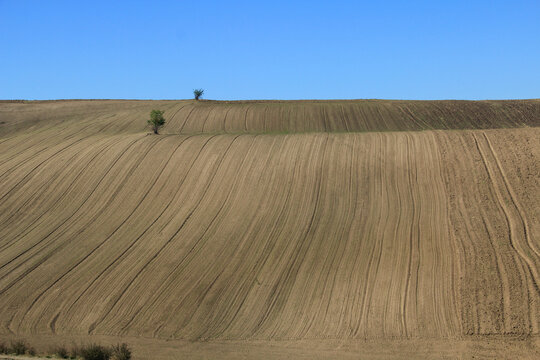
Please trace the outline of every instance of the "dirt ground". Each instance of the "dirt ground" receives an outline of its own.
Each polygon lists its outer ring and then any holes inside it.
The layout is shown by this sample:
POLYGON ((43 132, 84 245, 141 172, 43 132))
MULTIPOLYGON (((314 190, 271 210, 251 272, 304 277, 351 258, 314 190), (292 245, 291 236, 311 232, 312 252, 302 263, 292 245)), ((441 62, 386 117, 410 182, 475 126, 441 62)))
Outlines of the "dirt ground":
POLYGON ((308 359, 387 358, 540 358, 540 104, 538 100, 501 102, 399 102, 386 101, 302 102, 77 101, 0 103, 0 340, 23 339, 43 352, 52 344, 128 342, 137 359, 288 358, 308 359), (170 118, 161 136, 146 135, 145 120, 151 108, 165 109, 170 118))

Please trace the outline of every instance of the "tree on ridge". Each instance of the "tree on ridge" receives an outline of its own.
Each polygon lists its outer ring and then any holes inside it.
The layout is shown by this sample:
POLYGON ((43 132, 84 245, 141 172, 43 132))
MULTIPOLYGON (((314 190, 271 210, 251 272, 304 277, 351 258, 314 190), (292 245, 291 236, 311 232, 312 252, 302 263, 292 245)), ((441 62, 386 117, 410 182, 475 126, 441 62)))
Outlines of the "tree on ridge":
POLYGON ((204 93, 204 89, 197 89, 193 90, 193 92, 195 100, 199 100, 200 98, 204 93))

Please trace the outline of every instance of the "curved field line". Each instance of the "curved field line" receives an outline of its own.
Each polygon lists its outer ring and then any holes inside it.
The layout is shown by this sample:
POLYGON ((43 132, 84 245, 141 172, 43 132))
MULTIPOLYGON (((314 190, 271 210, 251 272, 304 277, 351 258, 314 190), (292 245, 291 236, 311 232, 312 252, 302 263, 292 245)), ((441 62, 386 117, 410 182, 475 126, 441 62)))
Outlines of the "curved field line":
POLYGON ((186 117, 184 121, 184 122, 180 128, 179 133, 182 134, 184 126, 185 126, 188 121, 191 114, 195 109, 196 107, 195 105, 191 104, 192 105, 192 109, 191 110, 186 117))
MULTIPOLYGON (((101 315, 98 320, 95 321, 90 325, 88 333, 91 334, 97 325, 107 317, 109 313, 113 310, 116 305, 121 299, 124 294, 128 291, 130 287, 137 279, 140 275, 146 268, 166 247, 175 237, 180 231, 198 206, 199 205, 195 205, 187 217, 179 228, 160 249, 159 251, 154 254, 151 258, 137 273, 130 283, 120 291, 120 293, 109 307, 108 311, 101 315)), ((232 145, 235 141, 241 135, 236 135, 233 139, 221 158, 220 163, 221 165, 221 162, 232 145)), ((212 180, 219 167, 217 165, 216 170, 212 176, 212 180)), ((204 197, 203 195, 200 200, 204 197)), ((211 180, 209 184, 213 181, 211 180)))
MULTIPOLYGON (((215 222, 229 201, 231 195, 233 191, 232 186, 228 192, 226 198, 225 198, 217 212, 215 213, 210 222, 202 234, 195 242, 187 253, 178 263, 175 267, 173 271, 181 267, 190 255, 193 259, 195 257, 198 251, 195 251, 195 248, 199 245, 206 234, 215 222)), ((221 275, 221 273, 214 276, 214 279, 210 285, 206 287, 206 288, 201 296, 203 300, 221 275)), ((191 217, 193 213, 198 206, 196 206, 178 230, 170 239, 174 239, 186 223, 191 217)), ((242 163, 243 164, 247 156, 250 152, 250 150, 254 143, 254 140, 253 140, 248 150, 243 158, 242 163)), ((163 247, 160 251, 164 249, 170 242, 169 240, 163 247)), ((145 268, 150 262, 150 261, 145 264, 145 268)), ((207 270, 208 276, 210 271, 211 270, 207 270)), ((158 255, 160 254, 156 254, 156 259, 158 255)), ((136 275, 140 275, 142 271, 141 272, 136 275)), ((204 196, 203 194, 201 201, 204 196)), ((209 182, 210 187, 211 182, 209 182)), ((188 260, 188 265, 190 262, 188 260)), ((242 165, 239 167, 242 168, 242 165)), ((169 273, 172 274, 173 272, 169 273)))
MULTIPOLYGON (((180 183, 175 193, 170 199, 159 215, 155 217, 153 221, 133 242, 127 249, 123 252, 111 263, 106 267, 108 268, 112 266, 121 257, 131 249, 148 230, 154 225, 169 208, 174 199, 180 191, 183 183, 189 174, 193 166, 196 162, 206 145, 211 139, 215 137, 215 135, 208 138, 201 148, 189 167, 188 170, 180 183)), ((66 314, 70 312, 72 308, 82 297, 90 288, 105 272, 104 270, 90 282, 83 291, 71 304, 66 311, 66 314)))
MULTIPOLYGON (((46 162, 51 159, 58 154, 64 151, 73 145, 74 145, 84 140, 93 136, 92 134, 91 134, 87 136, 79 139, 59 150, 44 160, 29 171, 26 175, 22 177, 20 181, 15 184, 12 188, 1 197, 0 196, 0 201, 1 201, 15 188, 20 184, 29 176, 33 173, 39 168, 46 162)), ((17 165, 15 168, 20 166, 26 162, 26 161, 17 165)), ((13 167, 10 172, 10 173, 13 172, 13 167)), ((106 125, 102 130, 106 127, 110 125, 106 125)), ((2 174, 6 176, 6 173, 2 174)), ((28 161, 31 159, 30 157, 28 161)))
MULTIPOLYGON (((139 202, 124 220, 97 246, 88 252, 88 254, 81 259, 55 280, 34 298, 29 308, 27 308, 22 318, 21 322, 23 322, 26 316, 43 295, 72 271, 83 262, 89 258, 109 240, 131 217, 141 205, 147 197, 150 192, 151 191, 170 161, 174 154, 187 138, 184 138, 171 153, 163 166, 154 180, 148 188, 139 202)), ((102 271, 105 272, 114 262, 114 261, 102 271)), ((133 241, 131 247, 136 243, 133 241)))
POLYGON ((215 109, 210 109, 207 113, 204 119, 202 126, 202 132, 204 132, 205 126, 208 120, 208 119, 214 110, 215 109))
MULTIPOLYGON (((233 301, 239 300, 239 303, 230 318, 227 324, 223 325, 222 328, 221 333, 225 333, 227 329, 231 327, 242 308, 243 305, 247 299, 248 294, 246 293, 237 292, 233 301)), ((172 286, 169 280, 172 279, 180 264, 178 264, 173 271, 171 271, 162 285, 159 290, 159 296, 155 297, 151 304, 147 307, 148 311, 155 305, 161 295, 165 296, 165 292, 168 286, 172 286)), ((274 153, 271 151, 277 143, 275 137, 267 154, 264 169, 269 165, 272 158, 270 155, 274 153)), ((251 273, 258 274, 266 262, 267 258, 266 257, 264 262, 259 262, 255 268, 254 267, 251 273)), ((153 331, 154 336, 156 336, 165 324, 164 322, 153 331)), ((257 224, 257 219, 253 218, 250 223, 249 227, 250 229, 257 224)), ((255 213, 259 212, 263 205, 263 202, 259 202, 255 213)), ((248 286, 252 283, 248 277, 243 285, 248 286)), ((211 288, 208 288, 204 296, 200 297, 204 299, 211 288)), ((238 243, 233 253, 236 253, 236 250, 242 245, 238 243)), ((267 187, 271 187, 272 183, 267 183, 267 187)), ((260 181, 263 175, 261 172, 259 179, 260 181)), ((127 326, 126 326, 121 330, 125 330, 127 326)), ((286 206, 280 210, 283 211, 286 206)), ((255 275, 255 282, 257 277, 256 275, 255 275)), ((247 238, 247 234, 244 236, 247 238)))
MULTIPOLYGON (((509 238, 513 248, 525 262, 529 272, 532 276, 534 289, 540 296, 540 292, 538 276, 536 265, 522 249, 518 239, 516 238, 518 234, 522 233, 526 236, 526 231, 522 218, 521 221, 522 227, 522 231, 518 231, 516 228, 516 219, 512 215, 510 210, 506 204, 501 188, 502 188, 497 179, 494 171, 488 161, 487 161, 485 153, 479 144, 477 137, 473 134, 477 148, 481 155, 485 168, 488 173, 500 207, 504 214, 506 219, 507 225, 510 231, 509 238)), ((516 210, 519 217, 520 213, 516 206, 516 210)), ((496 166, 498 166, 496 159, 495 161, 496 166)), ((512 197, 509 193, 507 196, 512 197)), ((507 186, 504 183, 503 186, 507 186)))
MULTIPOLYGON (((179 193, 185 180, 188 176, 192 169, 194 164, 196 163, 202 151, 208 143, 210 139, 216 136, 215 134, 214 136, 209 138, 203 145, 200 149, 197 155, 191 163, 188 169, 188 170, 182 180, 175 193, 170 199, 169 203, 167 205, 159 215, 157 218, 161 218, 162 215, 167 211, 174 200, 179 193)), ((138 311, 128 320, 127 325, 124 326, 122 330, 123 330, 128 327, 135 318, 138 311)), ((141 236, 151 227, 149 226, 141 236)), ((150 225, 152 226, 157 220, 157 219, 150 225)))
MULTIPOLYGON (((34 153, 29 154, 27 158, 21 161, 17 162, 17 164, 11 168, 8 169, 1 174, 0 180, 5 177, 11 173, 16 169, 22 166, 26 163, 30 161, 38 155, 48 150, 51 146, 49 145, 38 151, 34 153)), ((85 129, 81 129, 75 132, 64 138, 54 145, 55 146, 60 145, 67 140, 71 139, 84 130, 85 129)), ((3 165, 8 163, 17 157, 21 155, 21 153, 16 153, 10 158, 9 158, 0 165, 3 165)), ((50 138, 46 138, 41 141, 46 142, 50 138)), ((28 148, 22 151, 23 153, 30 150, 28 148)), ((86 137, 87 139, 93 135, 90 135, 86 137)), ((36 144, 37 147, 40 144, 36 144)), ((90 127, 92 125, 86 127, 90 127)), ((86 138, 81 138, 84 139, 86 138)))
MULTIPOLYGON (((81 133, 85 130, 93 126, 95 126, 95 122, 101 118, 95 118, 91 117, 87 118, 85 122, 89 122, 90 124, 82 128, 78 128, 75 132, 69 134, 65 137, 60 140, 56 145, 60 145, 62 142, 72 138, 81 133)), ((17 167, 22 165, 37 155, 50 148, 50 144, 44 148, 36 153, 31 154, 28 159, 18 163, 17 167)), ((45 137, 36 144, 32 145, 27 148, 22 151, 27 152, 32 148, 50 139, 49 137, 45 137)), ((15 155, 5 161, 0 164, 0 166, 5 164, 16 157, 22 153, 19 150, 15 155)), ((97 133, 103 132, 106 128, 111 126, 113 124, 107 124, 96 132, 97 133)), ((71 128, 70 124, 66 124, 64 130, 70 130, 71 128)), ((57 138, 61 133, 57 131, 55 134, 57 138)), ((41 130, 37 133, 46 132, 46 130, 41 130)), ((79 122, 78 125, 82 125, 79 122)), ((89 136, 84 138, 89 138, 89 136)))
MULTIPOLYGON (((54 135, 57 137, 62 134, 63 131, 68 130, 72 130, 72 124, 62 124, 66 126, 62 130, 58 131, 58 124, 53 124, 34 131, 28 134, 28 137, 34 137, 38 134, 45 133, 48 131, 54 131, 54 135)), ((50 137, 45 137, 36 143, 31 144, 26 148, 22 149, 18 149, 17 153, 12 157, 7 159, 3 159, 0 165, 2 165, 13 159, 17 156, 22 152, 28 151, 34 147, 38 146, 43 143, 50 139, 50 137)), ((73 133, 69 133, 66 137, 60 140, 60 144, 63 140, 66 140, 76 134, 81 132, 95 124, 94 124, 97 119, 91 117, 86 119, 86 122, 90 122, 89 125, 77 130, 73 133)), ((4 140, 19 139, 20 144, 20 138, 23 137, 23 141, 25 140, 24 135, 16 135, 10 138, 4 140)), ((81 123, 79 122, 76 124, 81 125, 81 123)))
MULTIPOLYGON (((40 258, 38 262, 30 266, 20 275, 16 279, 0 290, 0 295, 6 292, 14 285, 22 279, 27 276, 35 270, 47 260, 64 247, 65 247, 68 241, 66 241, 57 246, 46 254, 46 255, 40 258)), ((145 152, 127 174, 107 203, 110 203, 116 196, 125 182, 140 164, 142 160, 149 152, 145 152)), ((102 208, 88 223, 91 223, 100 216, 107 204, 105 204, 102 208)), ((13 319, 16 313, 13 313, 12 317, 9 319, 8 326, 11 329, 13 319)), ((164 138, 159 139, 152 144, 152 148, 157 143, 163 140, 164 138)), ((45 244, 43 248, 45 248, 53 243, 54 239, 48 243, 50 244, 45 244)), ((57 238, 57 239, 68 230, 66 228, 57 238)), ((1 280, 11 273, 9 272, 0 278, 1 280)), ((32 248, 36 246, 44 240, 45 238, 32 247, 32 248)), ((80 209, 84 203, 83 202, 78 209, 80 209)), ((82 231, 81 229, 77 235, 79 235, 82 231)), ((29 252, 28 248, 24 253, 29 252)), ((31 257, 30 258, 25 261, 29 261, 31 257)))
POLYGON ((226 123, 227 117, 231 109, 231 107, 229 106, 226 111, 224 117, 223 124, 223 128, 222 130, 225 134, 226 132, 226 123))
MULTIPOLYGON (((285 195, 285 198, 280 210, 279 211, 276 218, 275 223, 280 223, 284 219, 289 217, 291 208, 290 205, 293 200, 292 195, 292 186, 289 186, 285 195)), ((258 278, 263 268, 266 267, 271 258, 268 255, 276 247, 276 243, 274 242, 265 247, 265 253, 267 254, 264 258, 259 264, 257 269, 255 278, 258 278)), ((279 238, 284 231, 283 227, 275 226, 271 228, 271 233, 269 234, 269 238, 279 238)), ((294 164, 292 167, 291 182, 296 178, 298 165, 298 159, 296 156, 294 159, 294 164)), ((154 335, 157 335, 164 323, 154 330, 154 335)), ((260 327, 262 323, 262 319, 260 316, 259 318, 257 327, 260 327)), ((163 288, 162 292, 166 291, 163 288)))
MULTIPOLYGON (((263 315, 259 320, 259 327, 262 327, 264 323, 268 320, 271 313, 282 304, 280 299, 286 299, 291 290, 286 284, 292 281, 298 271, 309 246, 308 237, 311 233, 314 226, 314 220, 318 211, 320 208, 319 199, 322 179, 319 175, 316 180, 315 191, 315 198, 313 202, 313 210, 308 221, 307 228, 304 232, 304 236, 295 245, 293 251, 293 257, 287 265, 286 270, 280 274, 271 292, 273 294, 272 298, 263 315)), ((320 162, 321 166, 323 162, 326 148, 328 141, 328 134, 327 134, 325 143, 321 150, 322 154, 320 162)))
MULTIPOLYGON (((11 210, 11 215, 1 223, 0 222, 0 227, 7 227, 6 223, 19 213, 23 208, 27 206, 30 201, 34 200, 33 197, 28 197, 28 199, 21 204, 19 206, 16 210, 11 210)), ((51 184, 58 178, 51 176, 49 180, 41 185, 34 193, 34 195, 41 192, 45 188, 50 188, 51 184)), ((89 165, 102 151, 105 151, 113 145, 111 140, 109 139, 110 144, 102 146, 102 148, 95 152, 94 156, 88 161, 89 165)), ((65 196, 65 192, 69 191, 74 185, 78 179, 85 169, 82 167, 69 187, 65 191, 59 199, 63 198, 65 196)), ((78 154, 74 153, 70 160, 76 157, 78 154)), ((3 246, 0 246, 0 252, 3 248, 3 246)), ((51 206, 54 206, 54 204, 49 206, 49 210, 51 206)), ((39 220, 39 218, 34 221, 34 222, 39 220)), ((119 139, 116 140, 119 141, 119 139)))
POLYGON ((182 105, 179 109, 175 111, 173 115, 171 117, 169 121, 171 123, 172 123, 174 119, 180 110, 181 110, 189 104, 182 104, 182 105))
MULTIPOLYGON (((366 331, 368 330, 369 309, 372 301, 373 289, 379 268, 382 252, 383 241, 378 241, 371 249, 369 256, 365 285, 362 291, 363 295, 362 300, 362 315, 353 333, 353 337, 357 337, 361 327, 366 331)), ((386 226, 388 216, 384 217, 383 216, 381 207, 376 207, 377 212, 375 218, 377 222, 376 226, 372 226, 365 230, 376 239, 382 239, 379 233, 379 229, 384 229, 386 226)), ((383 180, 381 175, 381 178, 375 178, 373 181, 375 184, 370 194, 378 197, 382 204, 382 199, 386 200, 384 204, 388 207, 387 196, 383 196, 385 187, 381 186, 383 180)), ((381 160, 380 169, 384 169, 384 164, 383 160, 386 153, 384 145, 382 141, 382 136, 378 134, 376 138, 381 149, 382 154, 380 156, 381 160)))
MULTIPOLYGON (((132 146, 138 141, 142 139, 142 137, 131 142, 117 158, 113 163, 110 168, 109 168, 93 190, 88 196, 81 204, 78 209, 75 210, 72 215, 68 218, 56 228, 52 231, 55 231, 66 222, 72 218, 75 214, 84 204, 97 188, 106 175, 112 168, 124 153, 132 146)), ((35 228, 39 225, 38 220, 48 212, 44 212, 36 221, 27 228, 24 229, 15 236, 15 238, 21 238, 25 236, 35 228)), ((10 244, 5 244, 0 250, 4 250, 10 244)), ((122 141, 120 139, 118 142, 122 141)), ((0 269, 4 266, 2 265, 0 269)))
MULTIPOLYGON (((13 237, 16 240, 15 238, 18 238, 27 234, 35 228, 39 226, 40 224, 39 220, 50 211, 56 207, 56 204, 66 196, 68 191, 74 187, 75 183, 76 182, 72 182, 72 183, 60 198, 47 209, 48 210, 43 212, 37 219, 32 222, 34 223, 30 225, 26 228, 23 228, 18 234, 13 237)), ((118 138, 116 142, 109 145, 107 149, 119 143, 123 138, 118 138)), ((0 250, 4 249, 9 243, 5 244, 0 250)), ((82 169, 82 174, 87 169, 82 169)), ((101 155, 98 151, 97 155, 101 155)))
MULTIPOLYGON (((93 191, 82 204, 79 206, 75 212, 45 237, 31 247, 27 249, 5 264, 1 265, 0 268, 1 269, 12 262, 32 249, 38 245, 46 239, 60 227, 73 217, 84 204, 93 193, 93 191)), ((37 264, 26 270, 22 276, 17 280, 13 282, 7 287, 0 290, 0 295, 6 291, 18 281, 31 272, 43 262, 47 258, 51 256, 59 248, 56 248, 51 252, 37 264)), ((89 224, 101 213, 97 213, 93 218, 88 221, 89 224)), ((132 173, 140 163, 139 161, 131 170, 132 173)), ((4 278, 9 275, 9 272, 3 276, 0 276, 0 281, 4 278)), ((116 159, 116 160, 109 170, 117 163, 121 156, 116 159)), ((129 145, 133 145, 137 141, 143 139, 141 138, 136 140, 129 145)), ((94 191, 104 178, 103 176, 94 190, 94 191)), ((130 176, 126 176, 126 180, 127 178, 130 176)), ((122 155, 125 153, 123 151, 122 155)))
POLYGON ((540 258, 540 250, 536 248, 530 237, 530 231, 527 219, 521 207, 520 203, 516 200, 517 198, 507 178, 506 174, 494 149, 487 135, 483 132, 484 137, 497 166, 498 170, 502 176, 504 186, 508 194, 512 204, 516 210, 519 215, 519 219, 522 225, 525 236, 528 246, 533 252, 537 258, 540 258))
POLYGON ((248 105, 246 108, 244 119, 244 128, 245 132, 248 132, 247 121, 249 109, 251 108, 251 105, 248 105))
MULTIPOLYGON (((412 267, 413 243, 413 238, 412 225, 409 235, 409 254, 407 264, 407 274, 404 293, 401 304, 401 320, 402 326, 404 333, 405 338, 409 337, 407 326, 407 305, 410 282, 412 267)), ((408 178, 408 182, 409 194, 411 202, 412 212, 411 218, 413 219, 413 225, 415 221, 415 201, 412 191, 412 179, 411 168, 412 170, 411 162, 410 139, 408 135, 406 137, 406 148, 404 156, 407 160, 407 167, 409 170, 408 178)), ((418 286, 418 279, 416 279, 416 286, 418 286)), ((417 268, 416 275, 417 277, 419 272, 417 268)))

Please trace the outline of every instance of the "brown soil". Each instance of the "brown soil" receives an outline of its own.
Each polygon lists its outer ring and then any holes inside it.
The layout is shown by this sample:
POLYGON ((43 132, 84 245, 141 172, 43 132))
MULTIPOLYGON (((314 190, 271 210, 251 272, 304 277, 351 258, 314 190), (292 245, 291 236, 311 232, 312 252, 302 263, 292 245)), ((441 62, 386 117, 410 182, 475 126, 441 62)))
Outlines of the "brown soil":
POLYGON ((470 102, 349 101, 319 102, 265 102, 111 101, 7 102, 0 104, 0 341, 21 338, 40 349, 55 343, 102 341, 106 343, 129 342, 137 359, 196 358, 464 358, 538 358, 540 354, 540 101, 470 102), (168 122, 161 136, 148 136, 142 127, 151 108, 165 109, 168 122))

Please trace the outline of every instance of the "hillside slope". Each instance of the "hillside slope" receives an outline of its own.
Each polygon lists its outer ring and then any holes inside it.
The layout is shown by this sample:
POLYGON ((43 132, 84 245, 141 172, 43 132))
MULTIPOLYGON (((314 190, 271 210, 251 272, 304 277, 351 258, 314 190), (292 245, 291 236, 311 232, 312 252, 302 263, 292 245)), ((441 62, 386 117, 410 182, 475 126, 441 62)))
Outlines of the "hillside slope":
POLYGON ((255 358, 343 358, 360 354, 375 358, 425 357, 427 348, 440 357, 499 356, 537 357, 540 353, 540 131, 539 100, 503 102, 393 102, 389 101, 200 103, 163 101, 67 101, 0 104, 0 262, 0 337, 24 337, 39 344, 85 339, 130 340, 140 358, 161 358, 179 354, 194 358, 251 356, 255 358), (143 121, 151 108, 163 108, 170 117, 162 136, 148 136, 143 121))
POLYGON ((70 125, 85 123, 91 127, 76 126, 78 130, 98 131, 110 133, 141 132, 145 124, 144 120, 152 108, 165 110, 165 117, 169 120, 163 133, 172 134, 214 133, 274 133, 341 132, 412 131, 444 129, 480 129, 540 126, 540 100, 472 101, 411 101, 389 100, 277 101, 147 101, 99 100, 0 102, 0 133, 8 133, 20 129, 46 127, 58 130, 70 125))

